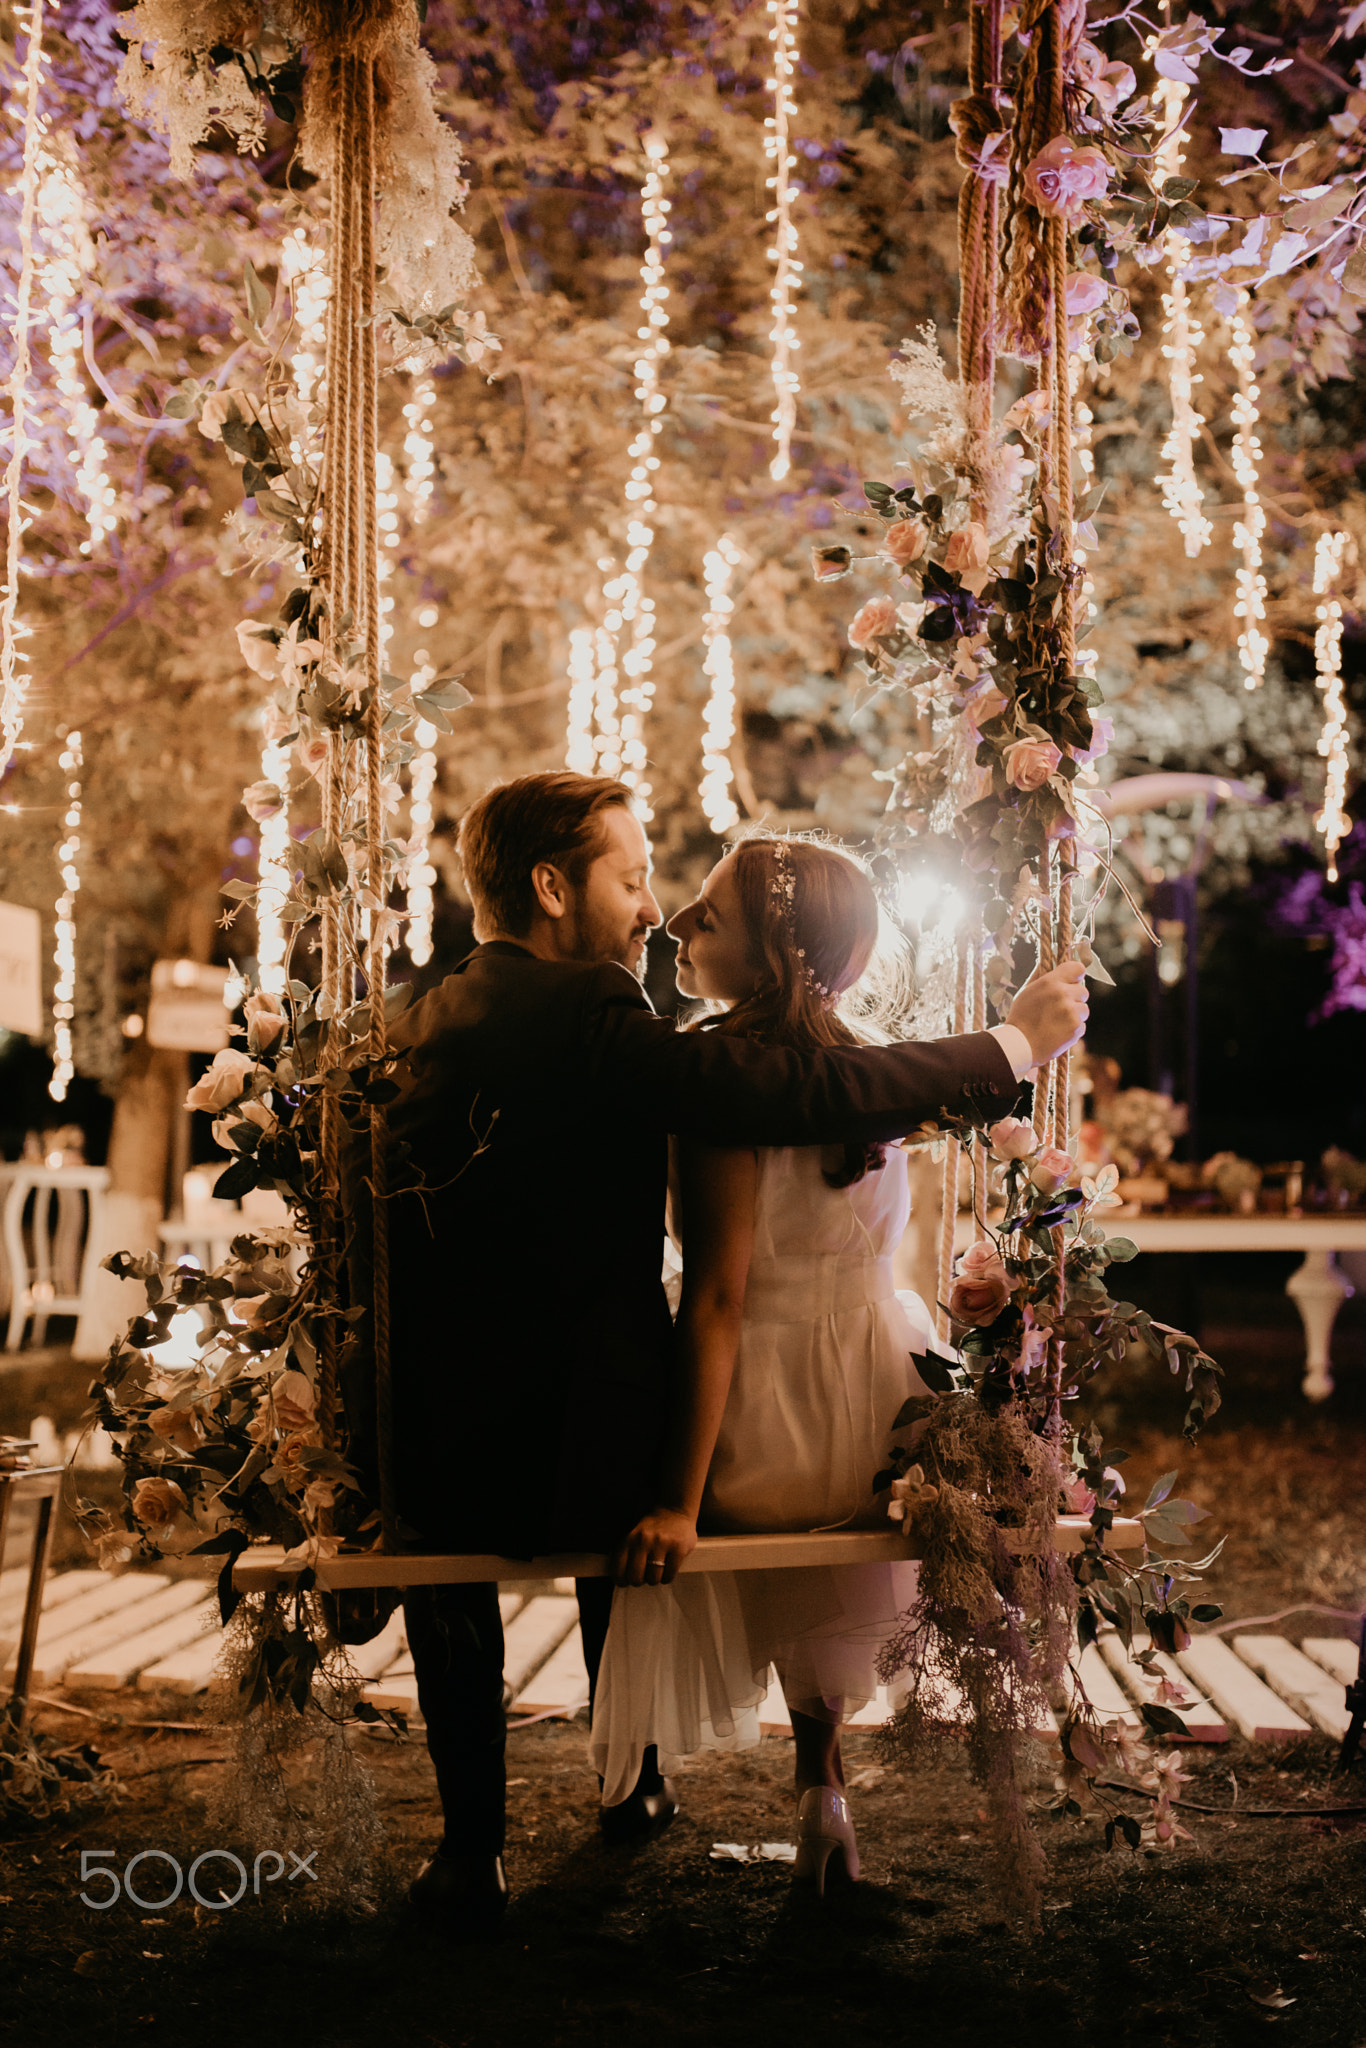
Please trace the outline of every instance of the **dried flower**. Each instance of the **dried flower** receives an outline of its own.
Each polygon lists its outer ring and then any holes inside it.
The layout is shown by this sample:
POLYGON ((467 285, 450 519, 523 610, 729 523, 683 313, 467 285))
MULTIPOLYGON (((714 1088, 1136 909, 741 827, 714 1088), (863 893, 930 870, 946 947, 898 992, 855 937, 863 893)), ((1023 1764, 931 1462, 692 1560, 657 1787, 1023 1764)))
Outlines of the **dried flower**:
POLYGON ((849 547, 841 545, 822 546, 811 549, 811 561, 813 577, 819 582, 839 579, 847 573, 851 565, 852 555, 849 547))
POLYGON ((204 1438, 193 1410, 185 1407, 176 1408, 168 1405, 151 1410, 147 1417, 147 1424, 151 1431, 186 1454, 194 1454, 204 1438))
POLYGON ((188 1503, 184 1492, 174 1481, 159 1475, 140 1478, 134 1487, 130 1503, 133 1514, 150 1533, 159 1534, 172 1528, 180 1516, 188 1512, 188 1503))
POLYGON ((283 809, 285 800, 278 786, 270 780, 259 780, 243 789, 242 806, 254 821, 261 823, 276 815, 283 809))

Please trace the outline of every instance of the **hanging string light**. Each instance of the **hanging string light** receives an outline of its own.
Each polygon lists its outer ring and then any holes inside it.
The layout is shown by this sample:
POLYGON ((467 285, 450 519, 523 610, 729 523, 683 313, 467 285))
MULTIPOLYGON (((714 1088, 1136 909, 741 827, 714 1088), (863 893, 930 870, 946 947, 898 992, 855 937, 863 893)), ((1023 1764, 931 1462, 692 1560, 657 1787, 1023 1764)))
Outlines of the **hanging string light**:
POLYGON ((1337 882, 1336 853, 1352 825, 1345 808, 1348 761, 1346 714, 1341 675, 1342 605, 1332 590, 1339 581, 1350 543, 1347 533, 1320 534, 1315 549, 1314 592, 1324 600, 1318 605, 1315 650, 1318 686, 1325 694, 1325 719, 1317 750, 1327 764, 1323 806, 1314 823, 1325 839, 1328 881, 1337 882))
POLYGON ((304 226, 296 226, 284 239, 281 249, 281 269, 291 289, 293 314, 298 331, 298 345, 289 362, 299 400, 307 405, 317 394, 325 363, 327 306, 330 295, 330 281, 325 272, 323 254, 310 243, 304 226))
POLYGON ((1262 573, 1261 538, 1267 524, 1258 489, 1258 467, 1262 451, 1257 432, 1260 391, 1254 379, 1254 339, 1244 311, 1249 295, 1243 291, 1230 322, 1231 334, 1229 352, 1238 387, 1231 407, 1236 431, 1231 453, 1232 466, 1243 495, 1243 514, 1234 529, 1234 544, 1242 553, 1242 563, 1237 572, 1237 598, 1233 611, 1244 621, 1238 644, 1248 690, 1263 682, 1269 643, 1261 627, 1266 615, 1267 584, 1262 573))
MULTIPOLYGON (((1094 414, 1086 402, 1084 389, 1088 373, 1095 365, 1089 343, 1085 342, 1071 354, 1069 361, 1070 388, 1073 395, 1073 424, 1072 444, 1081 475, 1081 495, 1089 494, 1095 480, 1095 461, 1093 447, 1094 414)), ((1088 555, 1084 547, 1073 545, 1073 560, 1082 571, 1083 578, 1079 593, 1079 611, 1083 626, 1099 616, 1094 600, 1095 585, 1087 569, 1088 555)), ((1079 647, 1076 654, 1077 672, 1094 676, 1099 653, 1095 648, 1079 647)))
MULTIPOLYGON (((623 571, 603 584, 604 617, 594 636, 595 667, 593 748, 596 773, 618 776, 633 789, 642 819, 652 818, 651 786, 646 777, 645 725, 654 696, 655 602, 644 595, 643 580, 655 533, 650 521, 658 510, 652 481, 660 460, 653 451, 668 400, 660 387, 660 368, 669 350, 663 251, 672 239, 667 224, 672 205, 662 196, 669 171, 666 140, 652 133, 644 143, 648 166, 640 200, 647 244, 641 267, 641 324, 636 334, 643 347, 634 364, 642 422, 627 451, 633 464, 623 492, 630 514, 627 530, 628 553, 623 571)), ((598 566, 605 574, 615 566, 611 558, 599 558, 598 566)), ((582 753, 582 742, 571 732, 566 740, 582 753)))
POLYGON ((732 647, 728 626, 735 606, 728 593, 732 572, 743 556, 730 535, 722 534, 715 548, 704 556, 704 575, 708 606, 704 622, 705 671, 712 681, 704 718, 703 771, 699 787, 702 808, 714 832, 721 835, 739 822, 739 813, 731 793, 734 771, 728 754, 735 735, 736 699, 732 647))
POLYGON ((76 992, 75 901, 81 880, 76 862, 80 852, 82 743, 80 731, 69 733, 58 764, 66 776, 67 807, 63 819, 67 835, 57 848, 63 887, 55 905, 54 944, 55 979, 53 1008, 54 1026, 54 1068, 49 1084, 49 1094, 56 1103, 64 1101, 74 1072, 72 1026, 76 992))
POLYGON ((83 318, 79 305, 82 282, 88 265, 89 241, 81 189, 72 168, 46 147, 40 154, 41 179, 36 207, 46 249, 37 274, 45 302, 49 353, 58 387, 66 408, 77 490, 87 510, 88 538, 79 544, 82 555, 92 556, 116 525, 117 494, 105 468, 107 450, 100 428, 100 415, 90 402, 81 370, 83 318))
MULTIPOLYGON (((435 750, 436 728, 425 720, 419 720, 413 731, 418 750, 412 765, 409 814, 411 856, 408 869, 407 896, 408 921, 405 947, 414 966, 424 967, 432 957, 433 886, 438 876, 428 857, 433 816, 432 800, 437 770, 435 750)), ((423 681, 433 680, 434 671, 421 671, 423 681)))
MULTIPOLYGON (((415 751, 410 770, 409 821, 409 851, 406 892, 408 919, 405 944, 411 962, 421 968, 432 958, 433 886, 438 876, 429 858, 434 792, 437 780, 436 727, 423 718, 413 728, 415 751)), ((403 442, 411 523, 421 525, 427 516, 434 487, 435 465, 429 419, 436 391, 430 376, 415 380, 410 401, 402 410, 408 428, 403 442)), ((437 675, 426 647, 416 648, 412 691, 421 692, 437 675)), ((438 624, 438 607, 421 601, 414 612, 416 626, 425 631, 438 624)))
MULTIPOLYGON (((31 364, 28 335, 35 270, 35 220, 43 134, 39 95, 45 60, 42 41, 43 0, 30 0, 25 24, 28 38, 23 87, 24 128, 19 221, 20 260, 13 329, 14 355, 7 387, 11 421, 11 444, 4 482, 7 522, 4 592, 0 602, 0 775, 7 768, 23 728, 25 685, 19 641, 29 635, 17 618, 22 533, 26 527, 20 489, 24 457, 27 451, 27 387, 31 364)), ((16 7, 16 18, 24 20, 24 9, 16 7)))
POLYGON ((290 893, 293 867, 288 805, 291 752, 289 744, 272 742, 267 736, 261 751, 261 779, 281 792, 281 807, 261 820, 258 861, 257 936, 258 980, 261 991, 282 996, 286 988, 286 931, 282 918, 283 905, 290 893))
POLYGON ((568 769, 581 774, 593 774, 596 767, 593 733, 596 682, 595 639, 593 628, 577 627, 570 631, 568 669, 569 684, 565 764, 568 769))
POLYGON ((435 398, 435 387, 432 378, 425 376, 414 381, 411 400, 402 410, 407 427, 403 447, 407 459, 406 474, 413 524, 421 524, 426 518, 434 486, 435 467, 430 418, 435 398))
MULTIPOLYGON (((1204 495, 1195 473, 1194 448, 1204 418, 1194 406, 1193 389, 1204 380, 1193 365, 1205 334, 1193 311, 1182 272, 1191 255, 1191 243, 1176 230, 1167 229, 1166 255, 1171 273, 1171 290, 1163 295, 1163 354, 1170 363, 1171 428, 1163 445, 1160 459, 1171 466, 1168 474, 1158 479, 1165 507, 1182 530, 1187 558, 1195 558, 1212 538, 1212 525, 1203 511, 1204 495)), ((1159 181, 1180 175, 1185 142, 1179 124, 1188 86, 1162 77, 1158 82, 1158 96, 1166 110, 1167 130, 1155 156, 1159 181)))
POLYGON ((770 295, 773 314, 771 372, 777 402, 773 412, 775 452, 769 469, 776 482, 789 474, 791 442, 796 420, 796 403, 801 383, 792 359, 801 346, 793 324, 793 303, 804 267, 797 258, 798 236, 791 212, 793 196, 803 188, 790 179, 798 161, 790 149, 790 124, 796 112, 792 81, 798 59, 797 30, 799 0, 768 0, 768 10, 775 24, 768 34, 774 46, 774 76, 765 82, 774 95, 774 113, 765 120, 765 151, 771 160, 773 174, 765 181, 775 200, 765 219, 774 226, 774 240, 766 255, 776 265, 770 295))

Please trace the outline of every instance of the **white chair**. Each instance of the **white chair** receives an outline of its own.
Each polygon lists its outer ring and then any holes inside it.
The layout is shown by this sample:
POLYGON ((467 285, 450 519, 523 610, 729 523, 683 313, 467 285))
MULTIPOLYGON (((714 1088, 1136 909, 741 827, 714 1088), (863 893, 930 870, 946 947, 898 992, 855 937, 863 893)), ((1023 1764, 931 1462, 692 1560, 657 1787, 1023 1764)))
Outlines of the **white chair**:
POLYGON ((90 1247, 98 1238, 100 1208, 109 1177, 107 1168, 86 1166, 50 1167, 21 1162, 0 1166, 0 1245, 3 1249, 0 1298, 8 1298, 9 1310, 5 1349, 19 1349, 28 1320, 32 1317, 34 1346, 44 1343, 49 1318, 83 1314, 90 1273, 90 1247))

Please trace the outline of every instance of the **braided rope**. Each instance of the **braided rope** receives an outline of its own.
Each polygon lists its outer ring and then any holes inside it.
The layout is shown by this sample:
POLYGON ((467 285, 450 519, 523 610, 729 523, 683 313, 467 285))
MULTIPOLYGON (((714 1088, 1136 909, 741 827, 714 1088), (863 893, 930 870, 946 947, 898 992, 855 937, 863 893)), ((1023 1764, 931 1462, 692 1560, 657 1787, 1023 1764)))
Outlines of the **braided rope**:
MULTIPOLYGON (((374 62, 366 59, 359 80, 359 139, 360 289, 362 324, 359 330, 362 389, 359 417, 361 465, 360 585, 364 614, 364 665, 368 697, 366 717, 366 848, 372 923, 367 965, 369 989, 371 1059, 382 1059, 387 1049, 385 998, 383 834, 381 783, 384 708, 381 682, 377 504, 378 382, 375 306, 374 212, 375 196, 374 62)), ((371 1105, 371 1174, 373 1198, 373 1327, 381 1522, 385 1549, 398 1549, 389 1286, 387 1117, 381 1105, 371 1105)))
MULTIPOLYGON (((958 1177, 961 1146, 956 1137, 947 1138, 941 1185, 941 1218, 937 1278, 937 1313, 939 1334, 946 1342, 950 1334, 950 1321, 946 1307, 953 1280, 954 1246, 958 1205, 958 1177)), ((961 1036, 966 1030, 970 964, 969 947, 959 940, 956 950, 956 977, 954 1019, 954 1033, 961 1036)))

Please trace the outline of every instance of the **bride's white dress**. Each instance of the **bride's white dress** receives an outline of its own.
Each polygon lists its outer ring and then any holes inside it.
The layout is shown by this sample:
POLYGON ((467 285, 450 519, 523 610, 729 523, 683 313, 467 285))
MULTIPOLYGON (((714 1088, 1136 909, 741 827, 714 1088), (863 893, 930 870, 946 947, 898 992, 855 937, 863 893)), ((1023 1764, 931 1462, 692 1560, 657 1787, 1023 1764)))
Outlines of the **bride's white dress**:
MULTIPOLYGON (((704 1533, 886 1527, 886 1496, 873 1496, 873 1478, 886 1465, 892 1422, 908 1394, 928 1392, 909 1357, 939 1347, 921 1297, 893 1288, 892 1257, 909 1217, 908 1180, 899 1151, 848 1189, 831 1189, 822 1172, 840 1152, 807 1147, 759 1151, 754 1243, 734 1374, 698 1524, 704 1533)), ((875 1696, 877 1655, 916 1596, 917 1564, 902 1564, 774 1569, 682 1575, 669 1587, 617 1588, 597 1691, 591 1746, 607 1805, 624 1799, 637 1781, 644 1745, 656 1743, 665 1770, 697 1750, 749 1748, 759 1741, 759 1709, 775 1666, 790 1708, 842 1723, 875 1696)))

